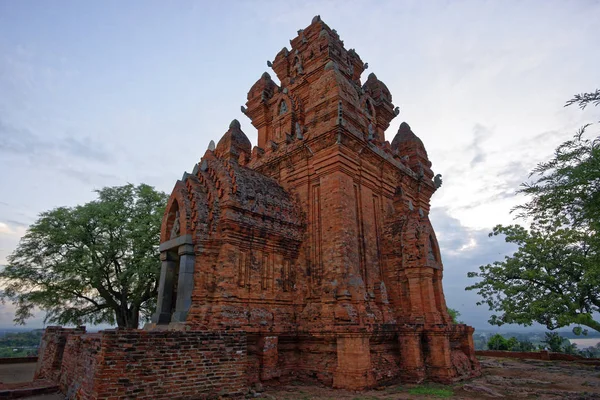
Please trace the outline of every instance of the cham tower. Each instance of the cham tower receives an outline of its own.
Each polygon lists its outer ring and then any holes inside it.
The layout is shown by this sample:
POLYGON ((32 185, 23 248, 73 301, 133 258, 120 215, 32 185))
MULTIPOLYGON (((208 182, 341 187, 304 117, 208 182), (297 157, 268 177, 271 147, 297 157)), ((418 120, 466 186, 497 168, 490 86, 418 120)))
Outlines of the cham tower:
POLYGON ((212 142, 198 164, 175 183, 163 220, 160 245, 162 265, 157 311, 151 329, 177 329, 193 331, 246 331, 248 345, 246 371, 248 383, 291 380, 315 381, 338 388, 361 389, 399 381, 419 382, 425 379, 447 383, 481 374, 474 352, 471 326, 452 324, 444 299, 442 283, 443 268, 438 243, 429 218, 430 198, 442 182, 433 173, 424 145, 404 122, 390 144, 383 134, 399 112, 386 85, 372 73, 362 82, 361 77, 367 66, 353 49, 346 50, 338 34, 317 17, 268 63, 281 83, 277 84, 266 71, 251 87, 242 111, 259 133, 255 148, 235 119, 216 146, 212 142))

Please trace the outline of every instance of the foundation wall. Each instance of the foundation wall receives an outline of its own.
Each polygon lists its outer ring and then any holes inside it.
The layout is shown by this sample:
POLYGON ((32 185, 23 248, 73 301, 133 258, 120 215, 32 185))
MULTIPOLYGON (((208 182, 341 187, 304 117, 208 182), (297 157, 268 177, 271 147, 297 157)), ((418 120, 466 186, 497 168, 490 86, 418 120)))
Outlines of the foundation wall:
POLYGON ((247 365, 246 335, 242 332, 228 332, 111 330, 92 335, 84 335, 81 331, 68 333, 63 330, 52 329, 43 336, 37 376, 59 382, 61 390, 70 399, 112 400, 129 399, 173 399, 242 398, 247 391, 246 369, 247 365), (64 344, 59 346, 63 338, 64 344))

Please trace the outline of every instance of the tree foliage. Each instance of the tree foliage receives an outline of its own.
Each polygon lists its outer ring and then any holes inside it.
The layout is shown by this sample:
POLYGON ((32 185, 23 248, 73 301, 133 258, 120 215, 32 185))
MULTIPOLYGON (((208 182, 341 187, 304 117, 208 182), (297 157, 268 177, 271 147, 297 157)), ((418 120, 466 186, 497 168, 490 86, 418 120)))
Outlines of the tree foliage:
POLYGON ((0 281, 4 286, 3 299, 10 299, 16 306, 15 323, 24 324, 32 315, 35 306, 46 312, 46 321, 59 324, 102 323, 116 324, 120 327, 138 328, 140 316, 147 318, 154 309, 160 268, 158 248, 161 220, 167 198, 165 194, 147 185, 130 185, 104 188, 97 191, 98 199, 77 207, 61 207, 42 213, 37 221, 31 225, 15 251, 8 258, 8 264, 0 273, 0 281))
POLYGON ((554 352, 572 354, 577 354, 577 349, 575 344, 571 344, 569 340, 559 335, 558 333, 553 332, 551 333, 545 333, 545 336, 538 348, 529 340, 520 340, 513 336, 507 339, 501 334, 496 334, 489 338, 487 345, 487 349, 492 350, 514 351, 521 352, 529 352, 546 349, 554 352))
MULTIPOLYGON (((600 322, 593 318, 600 310, 600 234, 600 141, 600 137, 590 139, 585 137, 589 124, 581 128, 574 138, 560 145, 550 160, 537 165, 530 175, 531 181, 523 185, 519 192, 527 196, 528 201, 515 209, 520 217, 527 219, 530 223, 529 229, 519 225, 496 226, 490 236, 504 235, 506 242, 516 244, 519 248, 512 256, 481 267, 479 272, 469 272, 468 277, 480 278, 479 282, 469 286, 466 290, 477 290, 484 300, 477 304, 487 304, 491 310, 500 313, 491 317, 490 323, 498 325, 513 323, 529 325, 536 321, 551 330, 572 324, 582 325, 600 331, 600 322)), ((566 105, 577 104, 582 108, 589 104, 600 105, 600 91, 578 95, 566 105)), ((575 332, 582 332, 581 328, 576 328, 575 332)))
POLYGON ((453 324, 462 324, 463 322, 457 319, 460 317, 461 313, 457 310, 450 308, 448 308, 448 314, 449 314, 453 324))
POLYGON ((516 341, 515 337, 508 340, 500 334, 496 334, 488 340, 487 346, 489 350, 502 350, 504 351, 511 350, 511 347, 516 341))
POLYGON ((555 332, 547 333, 545 335, 545 339, 542 341, 544 349, 548 350, 552 352, 562 353, 569 354, 576 354, 578 353, 576 344, 572 344, 568 339, 561 336, 555 332))

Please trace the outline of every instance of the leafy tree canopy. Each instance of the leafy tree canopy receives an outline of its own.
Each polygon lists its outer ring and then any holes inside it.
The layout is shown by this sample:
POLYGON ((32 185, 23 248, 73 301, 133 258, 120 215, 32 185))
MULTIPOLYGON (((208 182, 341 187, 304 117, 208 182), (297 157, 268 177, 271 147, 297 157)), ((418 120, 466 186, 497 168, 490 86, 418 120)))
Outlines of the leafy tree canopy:
POLYGON ((31 225, 15 251, 8 258, 8 264, 0 273, 0 280, 5 288, 1 298, 11 300, 16 306, 15 323, 23 324, 31 317, 34 306, 46 311, 46 322, 62 324, 101 323, 116 324, 120 327, 138 328, 140 315, 144 318, 149 317, 155 306, 160 265, 158 249, 161 221, 167 198, 165 194, 143 184, 136 186, 130 184, 122 187, 108 187, 97 191, 98 199, 77 207, 61 207, 42 213, 37 221, 31 225))
POLYGON ((516 338, 510 338, 510 342, 500 334, 496 334, 488 340, 487 346, 489 350, 510 350, 512 345, 516 342, 516 338))
MULTIPOLYGON (((509 323, 529 325, 536 321, 551 330, 572 324, 582 325, 600 331, 600 322, 594 318, 600 310, 600 212, 600 136, 593 139, 585 138, 589 124, 581 128, 574 138, 560 145, 550 160, 539 164, 531 173, 532 181, 523 185, 519 192, 528 196, 528 202, 516 208, 519 216, 531 222, 529 229, 519 225, 496 226, 490 236, 504 235, 506 242, 516 244, 519 248, 512 256, 480 267, 478 272, 470 272, 467 276, 481 279, 466 290, 477 290, 483 299, 479 304, 487 304, 491 310, 499 313, 492 316, 489 322, 498 325, 509 323)), ((589 104, 600 105, 600 91, 578 95, 566 105, 577 104, 582 108, 589 104)), ((573 332, 585 333, 579 325, 573 332)))
POLYGON ((461 314, 459 311, 451 308, 449 308, 447 309, 453 324, 462 324, 463 322, 458 320, 461 314))

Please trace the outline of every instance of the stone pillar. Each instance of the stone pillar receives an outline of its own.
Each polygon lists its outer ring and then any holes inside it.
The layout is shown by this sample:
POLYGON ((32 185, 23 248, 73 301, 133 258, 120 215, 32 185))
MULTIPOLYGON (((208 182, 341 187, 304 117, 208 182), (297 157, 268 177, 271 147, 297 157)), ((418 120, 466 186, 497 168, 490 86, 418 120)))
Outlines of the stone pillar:
POLYGON ((153 318, 153 322, 157 324, 168 324, 171 320, 173 285, 175 277, 175 272, 177 260, 174 259, 173 255, 166 251, 160 253, 160 258, 162 262, 161 270, 158 293, 157 307, 156 312, 153 318))
POLYGON ((179 262, 179 272, 177 288, 177 292, 176 309, 171 320, 173 322, 185 322, 191 305, 191 298, 193 290, 194 280, 194 275, 195 257, 194 246, 190 244, 184 244, 178 247, 178 253, 180 257, 179 262))
POLYGON ((422 330, 421 326, 414 329, 401 330, 398 334, 400 357, 401 379, 406 382, 419 383, 425 379, 425 371, 421 340, 422 330))
POLYGON ((280 371, 278 367, 278 336, 265 336, 260 338, 258 345, 260 353, 261 364, 260 365, 260 381, 267 381, 276 378, 280 376, 280 371))
POLYGON ((337 338, 337 367, 333 379, 333 387, 351 390, 362 390, 374 386, 376 382, 373 374, 370 355, 370 342, 368 336, 341 336, 337 338))
POLYGON ((449 332, 442 328, 428 331, 425 334, 427 346, 427 357, 426 359, 428 374, 431 379, 438 382, 449 383, 455 375, 455 371, 452 366, 450 341, 449 336, 449 332))

